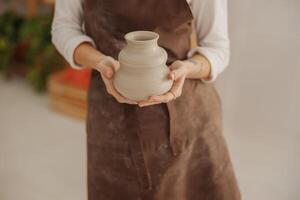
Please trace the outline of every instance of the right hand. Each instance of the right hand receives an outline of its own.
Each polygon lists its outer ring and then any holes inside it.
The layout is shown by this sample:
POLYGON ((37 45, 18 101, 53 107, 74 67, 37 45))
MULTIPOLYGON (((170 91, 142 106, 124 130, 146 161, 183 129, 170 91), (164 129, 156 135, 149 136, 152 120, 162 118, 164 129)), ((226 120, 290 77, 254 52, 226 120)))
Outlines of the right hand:
POLYGON ((118 71, 120 67, 120 63, 116 60, 113 58, 109 56, 103 56, 101 59, 93 68, 100 72, 102 79, 106 87, 107 92, 111 95, 120 103, 134 104, 138 104, 137 102, 126 98, 121 95, 115 88, 113 82, 113 77, 116 71, 117 72, 118 71))

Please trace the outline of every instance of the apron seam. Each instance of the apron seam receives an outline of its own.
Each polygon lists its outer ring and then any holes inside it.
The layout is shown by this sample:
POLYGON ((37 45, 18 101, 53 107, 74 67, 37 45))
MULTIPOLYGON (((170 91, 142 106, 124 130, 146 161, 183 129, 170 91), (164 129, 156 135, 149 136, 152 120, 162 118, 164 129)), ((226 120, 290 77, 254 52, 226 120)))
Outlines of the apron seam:
MULTIPOLYGON (((139 139, 140 144, 142 151, 143 159, 146 172, 147 176, 148 180, 147 178, 148 184, 148 190, 151 190, 152 188, 152 180, 149 168, 147 164, 144 152, 144 148, 142 143, 140 135, 142 132, 140 126, 140 122, 138 116, 137 119, 138 123, 137 128, 137 132, 139 139)), ((139 109, 137 106, 136 111, 139 109)))

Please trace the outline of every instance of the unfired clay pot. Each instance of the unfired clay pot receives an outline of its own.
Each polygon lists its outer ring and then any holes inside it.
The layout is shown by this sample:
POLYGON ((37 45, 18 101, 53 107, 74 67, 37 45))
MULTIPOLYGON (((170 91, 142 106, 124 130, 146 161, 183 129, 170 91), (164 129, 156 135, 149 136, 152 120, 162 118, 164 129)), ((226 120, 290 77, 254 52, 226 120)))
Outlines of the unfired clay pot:
POLYGON ((170 90, 173 82, 168 79, 169 70, 166 65, 167 57, 167 52, 162 48, 158 46, 158 40, 159 36, 157 33, 148 31, 134 31, 136 32, 131 32, 125 35, 127 46, 120 52, 119 56, 120 68, 114 78, 114 84, 116 89, 120 94, 129 99, 138 101, 147 99, 150 95, 158 95, 163 94, 170 90))

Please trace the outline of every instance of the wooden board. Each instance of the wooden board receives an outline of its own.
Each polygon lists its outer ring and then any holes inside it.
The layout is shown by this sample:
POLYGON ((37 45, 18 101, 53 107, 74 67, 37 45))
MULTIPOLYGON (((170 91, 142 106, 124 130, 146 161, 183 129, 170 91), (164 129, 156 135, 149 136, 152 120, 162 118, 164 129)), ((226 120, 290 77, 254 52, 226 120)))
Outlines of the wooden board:
POLYGON ((69 84, 68 84, 63 81, 63 77, 65 76, 66 70, 64 70, 64 71, 56 73, 50 76, 50 78, 48 84, 49 102, 50 108, 57 112, 73 117, 84 120, 86 118, 87 108, 87 89, 85 88, 78 88, 69 84))
POLYGON ((65 115, 79 119, 84 120, 86 119, 86 109, 81 108, 73 105, 74 104, 70 104, 70 103, 63 100, 56 99, 55 97, 51 96, 50 97, 50 103, 49 101, 50 108, 57 112, 58 112, 65 115))

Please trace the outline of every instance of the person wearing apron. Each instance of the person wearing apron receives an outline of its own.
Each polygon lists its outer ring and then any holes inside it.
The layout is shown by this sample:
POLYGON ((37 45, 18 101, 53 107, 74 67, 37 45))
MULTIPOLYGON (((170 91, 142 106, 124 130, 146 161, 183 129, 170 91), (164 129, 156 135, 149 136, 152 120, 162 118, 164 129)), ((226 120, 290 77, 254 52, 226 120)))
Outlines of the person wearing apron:
POLYGON ((95 200, 240 200, 241 197, 225 140, 222 133, 221 105, 220 99, 212 83, 227 64, 228 50, 226 19, 227 0, 140 0, 139 0, 57 0, 52 31, 54 44, 75 69, 88 66, 93 68, 88 97, 87 136, 88 168, 88 200, 95 200), (117 93, 112 84, 112 77, 119 67, 117 59, 118 54, 125 45, 124 35, 130 31, 143 30, 154 31, 160 35, 159 45, 168 51, 168 59, 167 64, 171 70, 169 77, 175 81, 173 87, 168 93, 158 96, 151 97, 147 100, 142 102, 135 102, 123 97, 117 93), (193 21, 195 21, 198 42, 199 46, 191 50, 190 40, 192 31, 193 21))

